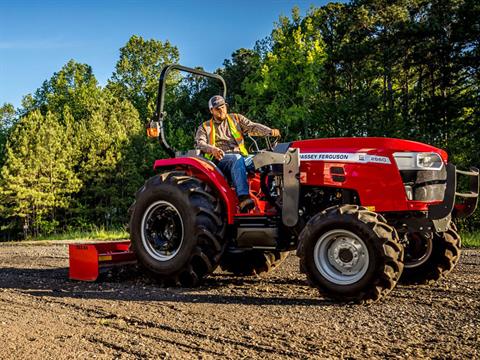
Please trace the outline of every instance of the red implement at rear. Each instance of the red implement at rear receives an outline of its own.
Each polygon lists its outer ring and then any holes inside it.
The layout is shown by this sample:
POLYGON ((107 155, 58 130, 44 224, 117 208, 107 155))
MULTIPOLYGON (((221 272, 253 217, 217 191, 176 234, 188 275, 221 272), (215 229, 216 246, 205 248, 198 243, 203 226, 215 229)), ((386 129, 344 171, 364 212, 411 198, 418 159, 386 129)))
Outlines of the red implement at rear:
POLYGON ((123 241, 119 242, 108 242, 85 244, 69 244, 69 278, 73 280, 94 281, 98 278, 100 268, 127 264, 136 262, 135 254, 130 249, 130 241, 123 241))

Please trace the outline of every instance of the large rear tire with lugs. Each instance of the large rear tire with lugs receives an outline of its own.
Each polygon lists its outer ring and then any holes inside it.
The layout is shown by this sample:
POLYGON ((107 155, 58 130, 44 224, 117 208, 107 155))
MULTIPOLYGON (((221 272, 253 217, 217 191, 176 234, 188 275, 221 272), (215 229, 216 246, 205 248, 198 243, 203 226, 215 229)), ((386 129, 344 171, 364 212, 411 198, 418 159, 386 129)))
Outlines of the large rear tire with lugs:
POLYGON ((411 244, 406 248, 405 265, 404 271, 401 278, 401 282, 407 284, 427 284, 436 282, 443 278, 453 270, 459 261, 461 252, 461 239, 456 229, 455 225, 452 221, 445 232, 435 233, 430 238, 421 237, 418 235, 414 237, 414 234, 410 235, 410 241, 420 242, 420 252, 418 248, 415 244, 411 244))
POLYGON ((243 250, 231 252, 226 251, 221 260, 220 266, 222 270, 229 272, 237 276, 250 276, 259 275, 270 272, 279 266, 288 256, 289 252, 257 250, 243 250))
POLYGON ((351 205, 344 205, 330 208, 312 217, 300 234, 298 254, 300 258, 301 271, 305 273, 310 284, 318 289, 322 296, 342 302, 373 303, 386 295, 396 286, 403 269, 403 249, 398 240, 398 236, 394 228, 390 227, 382 216, 359 206, 351 205))
POLYGON ((166 286, 180 286, 189 287, 199 285, 204 277, 209 274, 217 267, 225 248, 224 234, 225 230, 225 221, 222 215, 222 204, 207 184, 182 172, 170 172, 155 176, 146 181, 145 185, 137 192, 135 202, 130 210, 131 214, 129 228, 133 250, 137 257, 140 264, 145 268, 161 283, 166 286))

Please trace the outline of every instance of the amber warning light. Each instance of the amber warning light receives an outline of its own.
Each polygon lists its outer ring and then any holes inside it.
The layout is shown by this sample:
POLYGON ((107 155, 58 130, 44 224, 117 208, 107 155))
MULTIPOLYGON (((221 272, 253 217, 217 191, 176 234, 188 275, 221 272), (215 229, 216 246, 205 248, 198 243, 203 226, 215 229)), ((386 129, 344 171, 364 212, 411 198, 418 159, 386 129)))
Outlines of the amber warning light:
POLYGON ((159 136, 159 126, 158 122, 152 121, 147 126, 147 136, 150 138, 158 138, 159 136))

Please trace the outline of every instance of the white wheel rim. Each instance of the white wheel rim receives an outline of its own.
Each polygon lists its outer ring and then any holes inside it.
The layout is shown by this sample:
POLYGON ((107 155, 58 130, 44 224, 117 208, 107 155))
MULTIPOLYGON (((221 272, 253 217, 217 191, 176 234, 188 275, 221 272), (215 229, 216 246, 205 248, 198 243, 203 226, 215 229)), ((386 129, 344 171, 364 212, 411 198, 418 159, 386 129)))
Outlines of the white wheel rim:
POLYGON ((167 261, 175 257, 181 248, 183 243, 184 233, 184 227, 182 218, 176 207, 169 202, 161 200, 151 204, 144 213, 141 222, 141 240, 144 248, 150 256, 159 261, 167 261))
POLYGON ((336 229, 324 233, 317 241, 314 248, 314 260, 316 268, 324 278, 333 283, 339 285, 349 285, 359 281, 366 274, 370 262, 368 249, 364 241, 355 234, 349 231, 341 229, 336 229))

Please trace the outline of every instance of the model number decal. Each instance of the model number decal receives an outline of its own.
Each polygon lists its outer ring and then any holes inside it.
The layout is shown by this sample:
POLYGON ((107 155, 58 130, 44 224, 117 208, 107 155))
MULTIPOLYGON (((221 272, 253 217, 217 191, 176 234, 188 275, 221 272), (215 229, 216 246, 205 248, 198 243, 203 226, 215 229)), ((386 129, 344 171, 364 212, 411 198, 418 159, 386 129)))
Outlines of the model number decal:
POLYGON ((389 157, 381 156, 371 155, 363 153, 300 153, 300 161, 335 161, 357 163, 374 163, 391 164, 389 157))

